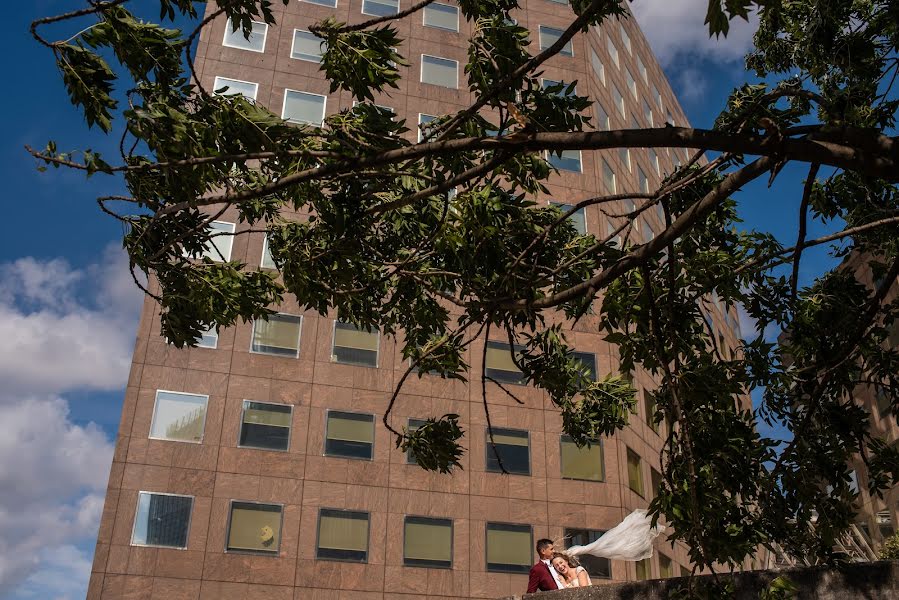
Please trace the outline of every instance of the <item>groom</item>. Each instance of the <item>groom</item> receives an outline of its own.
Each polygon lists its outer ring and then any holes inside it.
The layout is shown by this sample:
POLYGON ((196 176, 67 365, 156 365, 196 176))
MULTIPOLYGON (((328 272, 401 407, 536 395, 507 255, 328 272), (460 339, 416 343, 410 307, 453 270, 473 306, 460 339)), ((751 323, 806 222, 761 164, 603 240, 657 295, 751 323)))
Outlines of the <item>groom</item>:
POLYGON ((537 553, 540 560, 530 569, 528 587, 526 593, 533 593, 538 591, 546 591, 560 589, 564 587, 560 584, 559 577, 550 562, 552 558, 554 547, 552 540, 546 539, 541 539, 537 541, 536 548, 537 553))

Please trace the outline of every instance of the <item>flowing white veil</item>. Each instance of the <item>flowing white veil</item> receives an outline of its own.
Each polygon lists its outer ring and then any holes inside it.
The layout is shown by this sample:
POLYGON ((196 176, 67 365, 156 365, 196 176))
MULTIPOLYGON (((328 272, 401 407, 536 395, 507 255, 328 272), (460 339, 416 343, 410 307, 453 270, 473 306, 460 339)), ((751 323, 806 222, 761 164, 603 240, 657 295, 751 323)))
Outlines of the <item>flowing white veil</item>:
POLYGON ((567 553, 574 556, 590 555, 615 560, 636 561, 651 557, 653 553, 653 540, 666 529, 661 525, 651 526, 651 519, 646 510, 640 509, 634 511, 615 527, 590 544, 575 546, 566 549, 567 553))

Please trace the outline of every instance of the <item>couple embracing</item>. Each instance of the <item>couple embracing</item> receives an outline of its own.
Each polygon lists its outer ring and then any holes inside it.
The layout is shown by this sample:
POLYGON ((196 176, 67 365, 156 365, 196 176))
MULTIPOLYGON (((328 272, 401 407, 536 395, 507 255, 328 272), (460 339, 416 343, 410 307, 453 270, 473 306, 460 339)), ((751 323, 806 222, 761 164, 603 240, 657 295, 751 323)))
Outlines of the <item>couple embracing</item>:
POLYGON ((588 555, 615 560, 638 561, 652 556, 653 541, 665 528, 657 525, 653 527, 652 518, 642 508, 631 513, 618 525, 587 545, 573 546, 564 551, 557 550, 553 541, 548 539, 539 539, 535 547, 540 560, 530 569, 527 593, 593 585, 585 569, 579 565, 578 556, 588 555))

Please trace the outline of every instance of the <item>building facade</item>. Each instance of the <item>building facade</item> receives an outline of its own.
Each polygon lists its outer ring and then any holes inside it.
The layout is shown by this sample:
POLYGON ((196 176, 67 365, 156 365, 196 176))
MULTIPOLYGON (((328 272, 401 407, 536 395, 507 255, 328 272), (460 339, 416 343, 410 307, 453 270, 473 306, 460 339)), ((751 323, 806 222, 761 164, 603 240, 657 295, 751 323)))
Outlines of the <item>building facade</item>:
MULTIPOLYGON (((466 433, 463 469, 448 475, 426 473, 396 448, 381 420, 391 394, 407 366, 395 341, 285 303, 273 320, 209 332, 196 348, 177 350, 159 336, 159 306, 147 299, 139 327, 89 589, 88 598, 230 599, 347 598, 396 600, 425 597, 496 598, 525 592, 536 539, 569 537, 572 543, 588 542, 649 502, 659 479, 662 439, 642 391, 655 385, 647 373, 632 373, 640 405, 627 428, 588 450, 578 450, 561 433, 561 417, 543 392, 526 386, 515 387, 521 406, 493 385, 487 391, 497 441, 509 474, 502 474, 488 449, 480 386, 426 375, 407 381, 391 415, 395 429, 444 413, 458 413, 466 433)), ((312 0, 273 4, 278 26, 257 25, 249 40, 231 32, 224 18, 216 19, 202 32, 196 59, 200 83, 220 93, 242 93, 291 120, 319 124, 325 116, 353 106, 350 94, 333 93, 319 69, 320 46, 308 32, 309 25, 330 16, 351 24, 400 10, 399 0, 312 0)), ((543 68, 547 83, 577 81, 578 93, 592 97, 595 127, 613 129, 686 124, 686 118, 638 26, 633 20, 612 21, 578 36, 543 68)), ((406 121, 415 140, 417 123, 468 107, 472 100, 463 76, 470 27, 453 4, 437 3, 394 24, 405 43, 398 50, 409 62, 399 88, 375 99, 406 121)), ((551 159, 561 171, 548 181, 549 194, 536 200, 566 204, 608 193, 655 189, 666 173, 688 159, 685 151, 566 152, 551 159)), ((653 558, 639 563, 592 560, 587 565, 596 583, 676 576, 689 567, 686 548, 661 542, 653 558)), ((516 20, 532 32, 532 51, 552 44, 574 17, 566 3, 553 0, 524 0, 516 20)), ((598 376, 618 371, 617 349, 602 338, 596 316, 586 315, 568 335, 585 364, 598 376)), ((217 241, 209 256, 242 261, 250 268, 273 268, 262 232, 217 241)), ((492 377, 515 386, 518 375, 500 335, 469 347, 475 357, 488 345, 488 369, 492 377)), ((739 336, 734 313, 712 298, 707 309, 722 348, 731 353, 739 336)), ((574 216, 577 226, 602 238, 618 226, 593 206, 574 216)), ((632 224, 631 241, 644 242, 663 226, 658 213, 650 210, 632 224)), ((225 212, 214 226, 224 232, 240 231, 235 212, 225 212)), ((471 361, 470 381, 480 380, 480 361, 471 361)))

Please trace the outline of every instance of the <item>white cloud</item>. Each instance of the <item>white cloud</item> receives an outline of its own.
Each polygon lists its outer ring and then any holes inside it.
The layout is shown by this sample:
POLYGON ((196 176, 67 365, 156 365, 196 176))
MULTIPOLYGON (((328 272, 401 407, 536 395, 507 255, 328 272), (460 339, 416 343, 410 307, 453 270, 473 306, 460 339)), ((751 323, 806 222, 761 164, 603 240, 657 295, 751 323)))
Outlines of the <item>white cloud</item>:
POLYGON ((738 18, 731 21, 728 37, 710 38, 708 28, 704 22, 708 4, 707 0, 640 0, 631 4, 631 9, 658 59, 666 67, 679 58, 702 59, 726 63, 740 60, 752 47, 752 37, 758 25, 757 15, 753 15, 748 22, 738 18))
POLYGON ((90 553, 69 544, 43 550, 40 554, 40 567, 27 578, 15 592, 13 597, 17 600, 80 600, 84 598, 90 574, 91 562, 90 553))
POLYGON ((99 262, 83 269, 74 269, 63 259, 43 261, 28 257, 0 265, 0 377, 7 391, 30 393, 52 393, 74 389, 118 389, 124 384, 129 368, 140 304, 141 293, 131 280, 123 251, 109 248, 102 255, 99 262))

